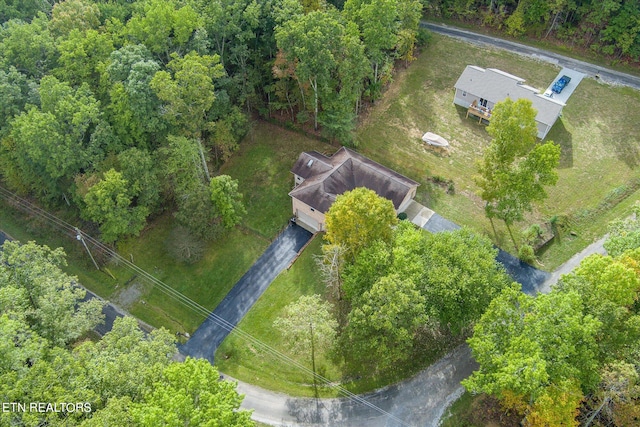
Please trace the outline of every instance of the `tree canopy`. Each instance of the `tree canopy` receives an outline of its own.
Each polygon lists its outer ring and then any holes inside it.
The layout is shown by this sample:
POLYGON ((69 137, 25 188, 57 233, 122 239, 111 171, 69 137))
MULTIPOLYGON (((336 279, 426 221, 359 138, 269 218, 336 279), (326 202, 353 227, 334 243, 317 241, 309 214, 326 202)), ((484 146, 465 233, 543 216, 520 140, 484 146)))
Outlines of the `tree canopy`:
POLYGON ((638 361, 640 335, 637 301, 640 284, 638 264, 640 253, 636 248, 615 258, 608 256, 594 255, 584 259, 575 271, 562 277, 560 282, 548 295, 528 296, 515 287, 505 289, 490 305, 475 327, 473 337, 467 340, 481 368, 463 383, 471 392, 482 392, 495 396, 506 406, 518 412, 529 425, 578 425, 578 417, 588 424, 597 418, 603 425, 618 419, 628 420, 631 413, 638 410, 634 386, 638 373, 628 365, 638 361), (624 394, 624 399, 615 393, 624 394))
POLYGON ((96 299, 83 302, 85 291, 79 287, 76 279, 65 274, 61 269, 65 264, 65 255, 61 249, 52 250, 31 242, 24 244, 7 241, 0 251, 0 395, 9 402, 83 402, 82 410, 55 412, 0 412, 0 425, 75 425, 92 426, 113 425, 146 426, 170 424, 253 426, 249 412, 239 409, 242 397, 237 393, 235 383, 220 380, 218 371, 207 361, 187 358, 183 364, 172 360, 177 351, 172 334, 162 328, 145 334, 132 317, 116 318, 112 330, 96 341, 77 340, 102 320, 102 302, 96 299))
POLYGON ((325 216, 326 230, 325 240, 330 243, 345 246, 348 256, 355 257, 361 250, 377 240, 390 242, 392 235, 392 226, 398 223, 392 201, 379 196, 372 190, 362 187, 338 195, 325 216))

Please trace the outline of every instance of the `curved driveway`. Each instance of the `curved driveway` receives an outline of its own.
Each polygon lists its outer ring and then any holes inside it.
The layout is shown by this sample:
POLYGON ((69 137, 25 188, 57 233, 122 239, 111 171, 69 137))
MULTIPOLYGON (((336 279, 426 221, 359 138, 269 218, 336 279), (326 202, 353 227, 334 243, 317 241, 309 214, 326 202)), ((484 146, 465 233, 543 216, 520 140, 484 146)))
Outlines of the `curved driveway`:
POLYGON ((428 29, 433 32, 441 34, 475 44, 485 46, 490 46, 510 51, 525 56, 566 67, 583 73, 590 77, 594 77, 597 73, 602 81, 610 84, 628 86, 636 89, 640 89, 640 77, 620 72, 571 58, 552 52, 495 37, 488 36, 471 32, 446 25, 433 23, 422 21, 421 26, 428 29))

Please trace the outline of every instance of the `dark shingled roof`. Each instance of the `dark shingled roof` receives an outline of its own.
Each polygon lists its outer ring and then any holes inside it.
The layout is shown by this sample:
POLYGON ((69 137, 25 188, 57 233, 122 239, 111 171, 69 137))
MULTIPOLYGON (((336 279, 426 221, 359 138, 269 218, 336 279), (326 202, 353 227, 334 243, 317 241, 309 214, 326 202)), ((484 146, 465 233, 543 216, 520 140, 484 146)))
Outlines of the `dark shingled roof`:
POLYGON ((305 152, 300 155, 291 172, 306 180, 288 194, 323 213, 328 211, 336 196, 359 187, 365 187, 374 191, 380 196, 391 200, 397 210, 400 205, 412 188, 417 187, 418 183, 363 156, 342 146, 333 156, 328 157, 316 152, 305 152))

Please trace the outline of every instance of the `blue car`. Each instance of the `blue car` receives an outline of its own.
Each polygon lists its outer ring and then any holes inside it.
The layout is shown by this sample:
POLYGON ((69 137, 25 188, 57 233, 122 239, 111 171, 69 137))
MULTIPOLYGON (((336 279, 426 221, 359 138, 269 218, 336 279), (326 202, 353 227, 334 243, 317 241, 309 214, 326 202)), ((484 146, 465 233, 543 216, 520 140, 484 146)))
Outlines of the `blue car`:
POLYGON ((564 74, 561 78, 556 81, 552 87, 552 91, 557 94, 561 93, 564 88, 568 85, 571 80, 571 78, 565 75, 564 74))

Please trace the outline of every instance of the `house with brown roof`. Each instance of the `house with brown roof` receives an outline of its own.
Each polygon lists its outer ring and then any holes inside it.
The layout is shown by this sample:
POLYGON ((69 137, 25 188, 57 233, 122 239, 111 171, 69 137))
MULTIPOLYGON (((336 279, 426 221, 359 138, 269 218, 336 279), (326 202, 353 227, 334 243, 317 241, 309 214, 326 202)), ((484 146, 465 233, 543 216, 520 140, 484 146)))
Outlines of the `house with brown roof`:
POLYGON ((455 90, 454 103, 468 109, 467 113, 478 117, 480 121, 490 121, 493 108, 496 103, 509 98, 515 101, 522 98, 531 100, 534 108, 537 110, 536 121, 538 131, 537 138, 544 139, 556 121, 560 116, 565 103, 548 95, 541 93, 536 89, 525 84, 525 80, 521 78, 497 69, 490 68, 486 69, 476 66, 468 65, 455 84, 455 90))
POLYGON ((396 212, 402 212, 410 203, 415 196, 418 183, 359 154, 347 148, 343 147, 329 157, 314 151, 302 153, 291 170, 294 176, 294 188, 289 194, 292 199, 293 213, 298 223, 314 232, 324 230, 325 220, 325 215, 338 195, 359 187, 365 187, 374 191, 380 196, 389 199, 393 204, 396 212))

